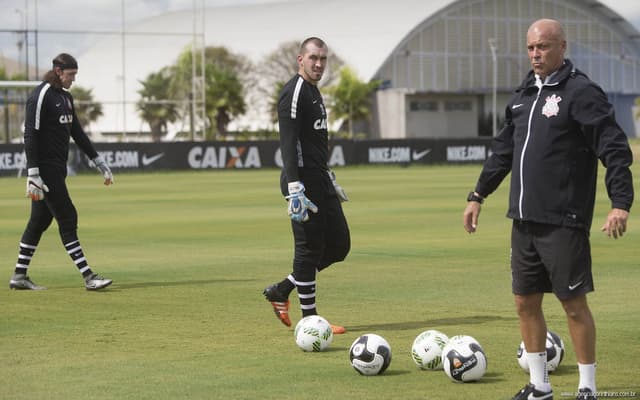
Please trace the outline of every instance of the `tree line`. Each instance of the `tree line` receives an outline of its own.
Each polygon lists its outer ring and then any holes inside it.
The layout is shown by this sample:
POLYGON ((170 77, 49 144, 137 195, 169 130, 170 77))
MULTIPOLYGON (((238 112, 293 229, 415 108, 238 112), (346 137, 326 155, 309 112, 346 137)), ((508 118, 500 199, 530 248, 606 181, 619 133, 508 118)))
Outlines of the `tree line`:
MULTIPOLYGON (((205 118, 206 138, 210 140, 224 138, 229 134, 228 128, 230 123, 247 112, 250 107, 257 107, 267 113, 275 127, 277 120, 277 103, 280 90, 298 69, 296 58, 299 48, 299 42, 291 41, 282 44, 257 65, 241 54, 236 54, 223 47, 206 47, 204 51, 205 61, 203 75, 200 54, 196 54, 195 67, 196 76, 204 76, 205 118)), ((196 118, 191 111, 193 67, 193 54, 187 47, 174 63, 150 74, 140 82, 142 87, 138 92, 140 99, 136 105, 139 115, 149 126, 153 140, 159 140, 166 135, 170 124, 196 118)), ((330 65, 319 85, 325 96, 332 120, 344 122, 345 135, 354 137, 354 122, 369 119, 371 95, 379 85, 378 81, 362 82, 353 70, 347 66, 337 54, 329 54, 330 65)))
MULTIPOLYGON (((282 87, 298 70, 297 57, 299 46, 298 40, 283 43, 258 63, 253 63, 245 55, 233 53, 225 47, 210 46, 204 49, 204 64, 201 59, 201 51, 195 54, 195 76, 202 76, 205 101, 204 121, 193 113, 192 104, 195 95, 192 89, 193 68, 191 47, 186 48, 171 65, 164 66, 140 80, 139 99, 136 103, 136 110, 141 119, 148 125, 152 140, 159 141, 164 139, 173 123, 173 129, 180 123, 197 123, 205 125, 205 140, 223 139, 238 132, 229 132, 229 124, 254 107, 269 116, 273 125, 266 133, 276 136, 277 110, 278 95, 282 87)), ((373 93, 379 85, 378 81, 365 82, 360 80, 354 70, 348 67, 338 55, 330 52, 327 70, 319 84, 332 122, 338 122, 341 127, 335 134, 353 138, 357 134, 355 126, 359 122, 368 122, 371 112, 371 101, 373 93)), ((85 128, 103 116, 102 104, 95 99, 91 89, 75 85, 70 89, 75 100, 78 119, 85 128)), ((0 67, 0 80, 24 80, 19 74, 9 79, 0 67)))

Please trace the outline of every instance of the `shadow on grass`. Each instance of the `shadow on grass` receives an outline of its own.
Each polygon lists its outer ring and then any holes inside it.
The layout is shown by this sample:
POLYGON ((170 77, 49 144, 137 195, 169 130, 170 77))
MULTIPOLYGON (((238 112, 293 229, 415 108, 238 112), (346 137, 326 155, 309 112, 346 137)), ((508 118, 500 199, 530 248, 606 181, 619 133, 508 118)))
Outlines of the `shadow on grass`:
POLYGON ((507 380, 503 378, 504 374, 499 372, 488 372, 478 381, 469 383, 481 385, 484 384, 494 384, 498 382, 502 382, 507 380))
MULTIPOLYGON (((342 353, 344 352, 348 352, 350 348, 350 346, 336 346, 332 344, 329 348, 324 350, 324 352, 330 353, 334 352, 338 352, 342 353)), ((334 339, 335 341, 335 336, 334 339)))
POLYGON ((379 376, 383 377, 386 376, 393 376, 404 375, 412 373, 412 371, 406 370, 402 370, 390 369, 392 370, 387 370, 382 373, 381 375, 376 375, 379 376))
POLYGON ((434 326, 464 325, 475 324, 481 324, 499 321, 512 321, 515 319, 510 317, 508 318, 496 315, 480 315, 478 316, 474 316, 451 318, 444 318, 428 320, 373 324, 355 325, 350 325, 346 327, 349 331, 374 331, 397 330, 409 330, 420 329, 425 327, 434 326))
POLYGON ((194 280, 176 281, 154 282, 140 282, 124 283, 114 282, 112 286, 105 288, 102 292, 116 292, 122 290, 136 289, 154 287, 166 287, 187 286, 231 283, 258 281, 255 279, 210 279, 208 280, 194 280))

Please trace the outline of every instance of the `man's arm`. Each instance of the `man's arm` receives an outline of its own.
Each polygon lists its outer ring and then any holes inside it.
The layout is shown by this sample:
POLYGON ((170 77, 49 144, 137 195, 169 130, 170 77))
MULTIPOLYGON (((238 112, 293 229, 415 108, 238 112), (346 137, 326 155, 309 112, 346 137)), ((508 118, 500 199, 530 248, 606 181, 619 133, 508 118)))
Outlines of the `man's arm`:
MULTIPOLYGON (((74 141, 82 150, 93 163, 98 170, 103 175, 104 181, 104 185, 110 185, 114 183, 113 175, 105 160, 99 156, 88 136, 82 127, 77 117, 75 110, 75 106, 71 106, 73 110, 72 115, 71 137, 73 137, 74 141)), ((73 105, 73 100, 71 98, 72 103, 73 105)))
POLYGON ((630 168, 633 161, 633 155, 630 148, 627 137, 615 120, 614 108, 609 102, 606 95, 598 85, 591 84, 584 87, 576 97, 576 106, 571 108, 574 112, 574 117, 582 126, 583 133, 591 148, 606 168, 605 181, 608 195, 611 201, 611 209, 601 229, 607 236, 616 239, 623 236, 626 231, 629 213, 634 199, 634 192, 632 174, 630 168))
POLYGON ((302 111, 300 100, 300 88, 303 82, 301 78, 297 81, 296 90, 284 90, 280 97, 278 105, 278 116, 280 145, 284 171, 288 182, 295 182, 300 180, 298 169, 301 155, 300 143, 299 139, 301 132, 301 123, 300 114, 302 111))
POLYGON ((72 107, 72 113, 71 136, 73 137, 74 141, 82 151, 86 154, 89 159, 94 159, 99 156, 90 140, 88 136, 87 136, 78 119, 76 113, 72 98, 71 97, 72 107))
POLYGON ((24 128, 24 134, 25 152, 27 160, 27 168, 36 168, 39 166, 38 153, 38 132, 41 127, 37 126, 43 118, 41 114, 44 104, 44 97, 49 86, 45 85, 38 93, 33 93, 28 99, 26 105, 24 128))
POLYGON ((513 155, 513 133, 514 127, 509 121, 493 140, 491 146, 491 153, 485 162, 474 191, 484 198, 494 192, 511 170, 513 155))
POLYGON ((576 105, 572 107, 574 119, 581 124, 583 133, 588 144, 606 168, 605 182, 612 209, 619 209, 630 212, 634 197, 633 179, 630 167, 633 161, 633 155, 630 148, 627 137, 616 121, 613 106, 609 103, 605 93, 596 84, 590 84, 581 90, 576 97, 576 105))

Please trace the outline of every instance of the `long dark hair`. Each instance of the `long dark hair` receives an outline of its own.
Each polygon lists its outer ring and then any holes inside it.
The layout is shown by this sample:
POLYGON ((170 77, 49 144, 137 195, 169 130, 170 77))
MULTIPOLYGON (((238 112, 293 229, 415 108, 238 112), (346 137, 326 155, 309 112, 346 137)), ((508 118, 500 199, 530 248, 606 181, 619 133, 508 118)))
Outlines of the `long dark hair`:
POLYGON ((72 56, 66 53, 61 53, 55 57, 52 61, 52 69, 45 73, 43 80, 49 82, 53 87, 58 88, 62 88, 62 83, 58 75, 56 74, 55 69, 56 67, 62 70, 67 69, 77 69, 78 65, 76 59, 72 56))

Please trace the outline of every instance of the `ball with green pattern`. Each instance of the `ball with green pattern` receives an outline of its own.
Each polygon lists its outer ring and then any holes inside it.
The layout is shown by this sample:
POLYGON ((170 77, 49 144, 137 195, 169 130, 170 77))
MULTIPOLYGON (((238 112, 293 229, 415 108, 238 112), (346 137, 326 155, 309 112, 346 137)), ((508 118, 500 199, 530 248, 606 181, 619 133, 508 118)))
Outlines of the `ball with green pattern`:
POLYGON ((441 360, 442 351, 449 339, 445 334, 437 330, 429 329, 431 330, 425 330, 416 337, 412 345, 411 354, 413 360, 420 369, 427 370, 442 370, 442 358, 441 360))
POLYGON ((323 351, 329 347, 333 339, 333 333, 330 325, 328 321, 322 317, 317 315, 305 317, 298 322, 295 328, 294 333, 296 344, 303 350, 309 352, 318 352, 323 351))

